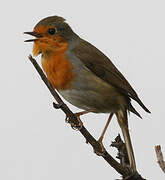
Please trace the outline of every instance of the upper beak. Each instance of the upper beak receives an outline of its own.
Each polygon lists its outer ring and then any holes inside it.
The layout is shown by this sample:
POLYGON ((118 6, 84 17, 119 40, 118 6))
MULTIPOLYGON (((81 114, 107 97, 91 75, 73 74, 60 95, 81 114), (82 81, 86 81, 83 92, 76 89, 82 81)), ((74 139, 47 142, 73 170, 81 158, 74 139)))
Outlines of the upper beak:
POLYGON ((32 31, 33 32, 24 32, 24 34, 28 34, 33 36, 37 38, 35 39, 31 39, 23 41, 25 42, 29 42, 39 40, 37 39, 43 37, 42 34, 32 31))

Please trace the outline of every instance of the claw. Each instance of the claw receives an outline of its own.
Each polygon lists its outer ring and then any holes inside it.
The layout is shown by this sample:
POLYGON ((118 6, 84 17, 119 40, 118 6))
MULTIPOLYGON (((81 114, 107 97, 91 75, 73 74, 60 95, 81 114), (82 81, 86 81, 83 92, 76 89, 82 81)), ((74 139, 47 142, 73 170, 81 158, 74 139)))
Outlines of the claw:
POLYGON ((65 120, 65 122, 69 123, 74 130, 80 130, 82 128, 83 124, 80 118, 80 117, 75 114, 74 115, 76 116, 79 123, 78 124, 74 124, 73 121, 72 123, 70 117, 66 117, 65 120))
POLYGON ((66 116, 65 121, 67 123, 69 123, 69 118, 70 117, 66 116))
POLYGON ((99 150, 99 151, 96 149, 94 149, 94 153, 95 153, 99 156, 104 156, 104 155, 106 151, 103 144, 101 139, 99 139, 98 142, 100 146, 100 148, 98 148, 102 150, 101 151, 99 150))

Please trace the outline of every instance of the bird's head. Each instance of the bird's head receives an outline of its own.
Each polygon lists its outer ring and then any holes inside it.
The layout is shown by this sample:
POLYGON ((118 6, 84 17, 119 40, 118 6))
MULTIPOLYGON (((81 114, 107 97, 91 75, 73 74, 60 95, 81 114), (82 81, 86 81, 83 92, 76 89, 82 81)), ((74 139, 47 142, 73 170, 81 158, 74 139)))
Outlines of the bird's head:
POLYGON ((67 23, 66 23, 64 18, 57 16, 53 16, 42 19, 36 26, 35 26, 32 32, 25 32, 23 33, 28 34, 33 36, 36 38, 27 40, 24 42, 34 42, 33 51, 33 55, 36 56, 40 54, 47 54, 51 52, 60 53, 68 48, 68 42, 75 36, 77 36, 75 34, 67 23))

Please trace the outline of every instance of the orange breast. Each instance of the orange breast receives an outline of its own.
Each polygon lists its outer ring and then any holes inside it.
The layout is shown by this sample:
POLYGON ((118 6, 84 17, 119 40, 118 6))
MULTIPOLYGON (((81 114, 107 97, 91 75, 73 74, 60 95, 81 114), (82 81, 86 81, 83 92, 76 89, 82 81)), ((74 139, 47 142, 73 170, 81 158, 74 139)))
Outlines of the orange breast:
POLYGON ((42 65, 43 69, 45 72, 49 81, 51 82, 54 87, 55 88, 59 90, 65 90, 71 88, 71 83, 73 80, 75 76, 75 75, 72 70, 73 70, 73 67, 71 63, 69 62, 64 54, 58 54, 56 55, 52 55, 48 57, 50 58, 42 58, 42 65))
POLYGON ((71 88, 71 83, 74 79, 75 75, 73 72, 73 67, 65 55, 66 50, 67 52, 68 45, 67 40, 61 36, 57 35, 59 34, 51 35, 47 34, 47 32, 50 27, 48 26, 40 26, 34 29, 34 31, 40 33, 44 36, 35 41, 34 42, 33 51, 33 55, 36 56, 41 53, 42 53, 43 57, 42 58, 42 67, 46 74, 48 79, 56 89, 61 90, 65 90, 71 88))

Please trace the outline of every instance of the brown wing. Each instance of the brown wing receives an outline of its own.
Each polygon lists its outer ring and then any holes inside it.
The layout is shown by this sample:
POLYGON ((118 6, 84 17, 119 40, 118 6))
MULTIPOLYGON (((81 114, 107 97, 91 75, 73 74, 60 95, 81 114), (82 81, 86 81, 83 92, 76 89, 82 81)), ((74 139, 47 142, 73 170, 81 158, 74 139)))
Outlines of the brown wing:
POLYGON ((128 97, 132 98, 133 99, 139 103, 139 104, 145 111, 150 113, 150 112, 141 101, 138 96, 137 94, 126 79, 125 78, 118 70, 115 66, 109 59, 108 57, 107 57, 100 51, 95 47, 89 43, 81 39, 80 38, 79 45, 75 48, 73 49, 74 53, 85 65, 88 69, 89 69, 96 75, 108 83, 112 85, 116 88, 122 93, 128 97))

